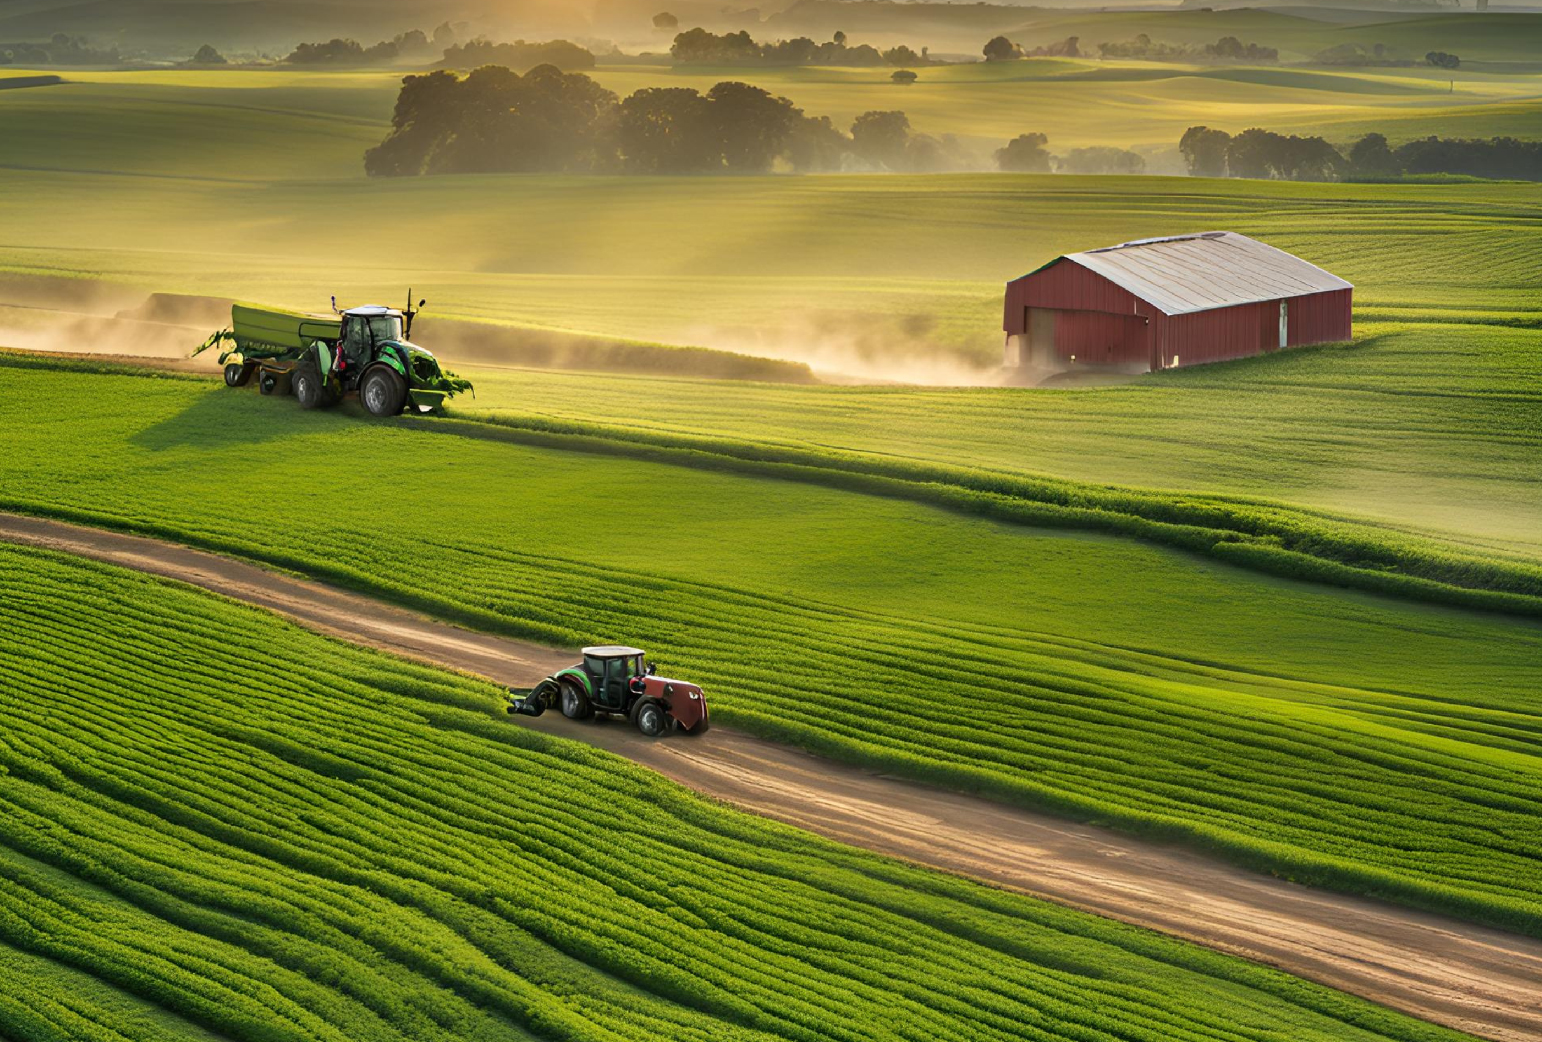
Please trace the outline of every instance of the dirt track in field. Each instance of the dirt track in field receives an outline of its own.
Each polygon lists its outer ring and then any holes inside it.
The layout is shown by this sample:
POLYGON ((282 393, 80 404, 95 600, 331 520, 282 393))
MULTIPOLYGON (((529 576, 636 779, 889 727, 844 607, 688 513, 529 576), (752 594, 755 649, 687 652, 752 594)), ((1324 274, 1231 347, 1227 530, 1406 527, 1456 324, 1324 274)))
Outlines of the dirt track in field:
MULTIPOLYGON (((510 726, 530 726, 611 750, 701 792, 827 837, 1120 919, 1262 962, 1446 1025, 1503 1042, 1542 1041, 1542 942, 1368 900, 1312 890, 1217 862, 1199 854, 955 793, 941 791, 842 765, 719 727, 703 738, 650 741, 620 723, 574 723, 549 713, 541 719, 511 718, 510 726)), ((359 595, 173 544, 37 519, 0 515, 0 540, 52 548, 182 581, 287 615, 305 626, 336 637, 523 687, 575 661, 574 653, 465 630, 359 595)))

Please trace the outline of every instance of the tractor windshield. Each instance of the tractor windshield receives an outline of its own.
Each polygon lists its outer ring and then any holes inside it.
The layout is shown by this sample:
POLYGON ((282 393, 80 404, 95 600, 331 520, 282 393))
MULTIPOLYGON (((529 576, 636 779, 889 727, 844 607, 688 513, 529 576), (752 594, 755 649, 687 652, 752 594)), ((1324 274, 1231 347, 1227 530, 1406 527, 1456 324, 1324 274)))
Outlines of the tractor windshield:
POLYGON ((371 337, 373 342, 394 341, 401 341, 403 337, 403 318, 395 316, 372 316, 368 320, 371 337))

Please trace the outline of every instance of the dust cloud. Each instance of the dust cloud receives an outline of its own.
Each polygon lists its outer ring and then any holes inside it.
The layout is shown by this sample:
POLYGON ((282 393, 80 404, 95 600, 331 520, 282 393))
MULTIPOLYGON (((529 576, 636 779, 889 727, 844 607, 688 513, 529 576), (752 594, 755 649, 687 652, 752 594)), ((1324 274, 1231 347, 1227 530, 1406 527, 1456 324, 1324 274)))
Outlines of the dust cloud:
POLYGON ((931 386, 996 386, 1010 382, 999 362, 1001 348, 987 335, 977 344, 950 343, 932 315, 916 314, 884 317, 860 312, 810 311, 770 326, 755 327, 710 325, 682 330, 680 340, 714 349, 807 364, 825 382, 867 384, 907 384, 931 386))
POLYGON ((210 333, 229 324, 229 302, 210 298, 153 294, 147 298, 143 291, 106 282, 39 276, 17 276, 0 279, 0 347, 33 352, 175 360, 197 369, 213 368, 211 360, 188 361, 190 355, 210 333))

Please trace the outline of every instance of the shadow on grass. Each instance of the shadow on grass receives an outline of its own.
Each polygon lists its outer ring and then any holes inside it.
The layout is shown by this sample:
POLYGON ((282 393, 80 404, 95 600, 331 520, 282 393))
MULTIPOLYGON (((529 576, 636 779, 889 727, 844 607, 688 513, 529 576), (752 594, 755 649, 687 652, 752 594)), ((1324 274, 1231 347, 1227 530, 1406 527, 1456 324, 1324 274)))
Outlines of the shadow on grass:
POLYGON ((303 410, 292 397, 261 396, 253 386, 236 389, 215 386, 199 396, 185 409, 130 436, 130 443, 145 450, 158 451, 194 446, 206 449, 261 448, 299 433, 312 433, 350 422, 349 410, 314 412, 303 410))

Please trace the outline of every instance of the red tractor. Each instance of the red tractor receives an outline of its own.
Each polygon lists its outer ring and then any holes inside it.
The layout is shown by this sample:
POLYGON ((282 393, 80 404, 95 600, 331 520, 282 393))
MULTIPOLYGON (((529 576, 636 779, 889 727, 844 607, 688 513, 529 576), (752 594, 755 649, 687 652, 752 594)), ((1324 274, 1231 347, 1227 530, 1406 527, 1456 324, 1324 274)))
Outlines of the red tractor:
POLYGON ((547 678, 525 695, 510 690, 509 714, 540 716, 549 708, 559 708, 568 719, 589 719, 599 716, 621 716, 635 724, 643 734, 653 738, 674 730, 697 736, 709 730, 709 715, 703 692, 696 684, 658 677, 655 668, 646 664, 644 651, 619 645, 583 648, 581 663, 547 678))

